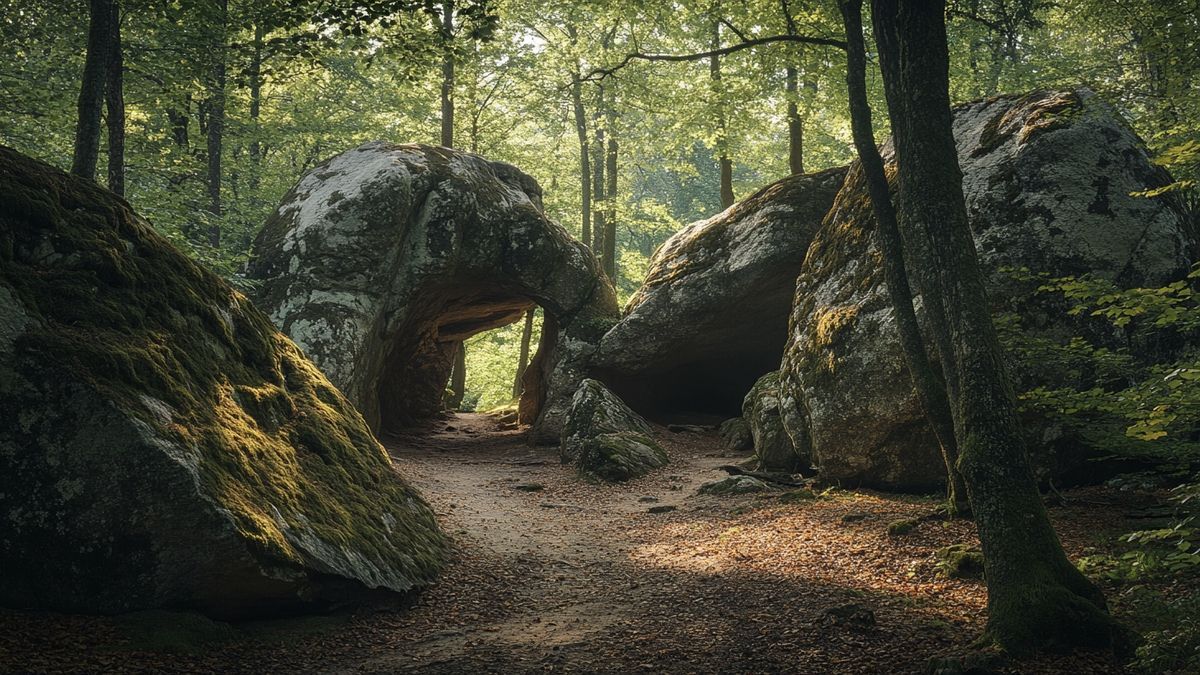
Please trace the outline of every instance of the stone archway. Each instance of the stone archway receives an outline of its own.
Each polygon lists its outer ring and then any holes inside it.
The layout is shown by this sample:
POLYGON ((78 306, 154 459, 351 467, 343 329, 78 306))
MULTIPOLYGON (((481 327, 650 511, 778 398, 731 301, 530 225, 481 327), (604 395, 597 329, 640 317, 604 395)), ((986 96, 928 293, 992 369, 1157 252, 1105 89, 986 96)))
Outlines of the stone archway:
POLYGON ((520 420, 533 424, 536 441, 556 441, 565 409, 597 341, 619 316, 614 292, 589 249, 544 215, 538 182, 513 166, 441 147, 373 142, 340 154, 307 173, 284 199, 255 242, 249 277, 262 282, 256 298, 270 316, 356 405, 376 432, 405 425, 437 413, 457 343, 474 334, 514 322, 534 303, 544 308, 546 324, 533 364, 527 371, 520 420))

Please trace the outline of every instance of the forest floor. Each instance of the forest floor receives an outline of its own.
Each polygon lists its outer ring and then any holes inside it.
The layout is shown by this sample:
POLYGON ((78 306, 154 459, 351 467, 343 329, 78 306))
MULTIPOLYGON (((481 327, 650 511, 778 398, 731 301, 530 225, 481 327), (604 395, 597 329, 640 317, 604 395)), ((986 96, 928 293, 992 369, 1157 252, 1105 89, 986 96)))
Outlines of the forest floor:
MULTIPOLYGON (((697 495, 699 485, 725 475, 717 467, 731 462, 713 435, 660 432, 672 461, 666 469, 627 484, 601 485, 587 482, 559 463, 555 447, 528 447, 522 434, 486 416, 462 414, 426 432, 385 441, 400 471, 424 492, 454 542, 453 558, 438 583, 405 603, 307 618, 226 625, 191 614, 154 612, 113 619, 0 611, 0 671, 182 671, 503 673, 522 672, 712 672, 893 673, 924 672, 931 657, 962 655, 983 629, 986 590, 979 580, 944 579, 936 571, 934 551, 946 545, 975 542, 970 522, 927 520, 905 535, 889 536, 888 523, 933 513, 934 500, 861 491, 775 492, 727 497, 697 495), (828 612, 849 605, 871 611, 875 621, 858 618, 828 612)), ((1105 490, 1068 492, 1065 506, 1051 509, 1056 526, 1073 557, 1096 550, 1133 526, 1125 519, 1131 504, 1105 490)), ((1121 672, 1116 663, 1097 655, 1065 653, 1014 666, 1014 672, 1121 672)))

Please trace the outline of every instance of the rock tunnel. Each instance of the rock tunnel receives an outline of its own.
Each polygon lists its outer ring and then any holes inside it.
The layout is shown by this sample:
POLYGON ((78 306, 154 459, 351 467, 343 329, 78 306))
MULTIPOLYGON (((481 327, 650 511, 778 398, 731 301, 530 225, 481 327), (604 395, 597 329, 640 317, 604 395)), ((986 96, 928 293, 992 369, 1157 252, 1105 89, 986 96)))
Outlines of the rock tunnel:
POLYGON ((376 433, 407 427, 438 414, 457 345, 472 335, 514 322, 535 304, 543 308, 545 319, 541 342, 527 372, 519 414, 522 422, 533 424, 533 440, 556 441, 561 418, 595 344, 618 315, 615 294, 589 249, 544 215, 539 184, 513 166, 442 147, 371 142, 341 154, 308 172, 284 199, 255 242, 248 276, 258 282, 257 300, 272 318, 353 402, 376 433))

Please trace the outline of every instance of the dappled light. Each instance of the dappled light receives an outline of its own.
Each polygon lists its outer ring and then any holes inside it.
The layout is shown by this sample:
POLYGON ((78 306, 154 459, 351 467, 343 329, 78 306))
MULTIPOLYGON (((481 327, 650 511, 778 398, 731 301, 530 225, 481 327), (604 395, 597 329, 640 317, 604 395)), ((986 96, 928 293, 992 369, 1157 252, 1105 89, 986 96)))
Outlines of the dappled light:
POLYGON ((2 0, 0 67, 0 673, 922 673, 956 675, 1200 673, 1200 13, 1196 0, 573 0, 277 1, 2 0))

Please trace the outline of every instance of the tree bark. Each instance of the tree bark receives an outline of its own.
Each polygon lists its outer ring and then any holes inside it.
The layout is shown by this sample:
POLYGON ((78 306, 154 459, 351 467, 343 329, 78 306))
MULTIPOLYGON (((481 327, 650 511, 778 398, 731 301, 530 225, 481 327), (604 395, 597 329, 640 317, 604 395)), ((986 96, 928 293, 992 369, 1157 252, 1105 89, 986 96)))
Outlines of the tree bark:
POLYGON ((446 147, 454 147, 454 112, 455 57, 452 50, 454 5, 452 0, 443 0, 442 7, 442 15, 439 28, 443 49, 441 95, 441 119, 440 144, 446 147))
POLYGON ((460 409, 464 399, 465 395, 466 365, 465 360, 465 342, 460 342, 455 353, 455 359, 451 373, 450 380, 450 386, 451 394, 448 401, 448 406, 451 410, 456 411, 460 409))
POLYGON ((605 190, 606 186, 605 178, 606 150, 606 131, 602 122, 603 114, 604 91, 603 87, 598 87, 597 106, 593 116, 593 121, 595 130, 592 152, 592 174, 593 224, 592 232, 593 240, 589 243, 595 255, 602 256, 606 226, 606 210, 607 206, 605 190))
POLYGON ((899 182, 898 202, 902 234, 922 272, 920 290, 935 333, 940 333, 938 357, 945 375, 963 476, 983 549, 989 613, 987 637, 1013 653, 1023 654, 1042 647, 1111 646, 1125 635, 1107 613, 1103 593, 1070 563, 1048 518, 1027 460, 1013 393, 1008 380, 968 222, 951 122, 944 2, 920 0, 873 0, 873 21, 895 144, 899 182))
POLYGON ((797 69, 793 66, 787 66, 786 71, 787 114, 789 145, 789 170, 791 175, 799 175, 804 173, 803 126, 803 120, 799 114, 798 97, 798 76, 797 69))
POLYGON ((89 26, 86 57, 77 104, 77 117, 73 157, 71 173, 94 181, 98 161, 102 114, 107 68, 109 60, 107 52, 111 39, 110 25, 114 11, 114 0, 89 0, 89 26))
MULTIPOLYGON (((710 76, 713 86, 713 92, 717 113, 717 148, 720 178, 720 201, 722 209, 726 209, 735 202, 735 197, 732 187, 732 162, 728 155, 728 147, 727 126, 724 107, 721 79, 720 57, 714 54, 710 59, 710 76)), ((712 38, 712 50, 720 49, 720 23, 714 20, 712 38)))
MULTIPOLYGON (((573 110, 579 148, 580 162, 581 206, 581 241, 591 246, 591 208, 592 204, 589 142, 585 111, 582 99, 582 83, 578 61, 572 79, 571 91, 573 110)), ((573 45, 577 40, 577 32, 575 26, 568 24, 567 31, 573 45)))
POLYGON ((528 363, 531 344, 532 332, 536 310, 533 307, 526 311, 520 346, 519 357, 513 385, 512 395, 514 399, 518 399, 523 393, 523 379, 528 363))
POLYGON ((121 15, 120 2, 114 1, 111 6, 111 14, 109 24, 109 42, 107 48, 106 80, 105 85, 106 121, 108 136, 108 161, 107 172, 109 190, 123 196, 125 192, 125 109, 123 97, 123 58, 120 28, 121 15))
MULTIPOLYGON (((603 240, 602 256, 603 268, 610 281, 615 285, 617 280, 616 247, 617 205, 616 201, 618 180, 617 169, 619 147, 610 125, 606 154, 606 190, 605 195, 607 210, 603 240)), ((612 117, 610 108, 610 124, 612 117)))
POLYGON ((875 217, 877 242, 883 258, 885 277, 907 366, 923 410, 939 443, 947 471, 947 504, 952 513, 962 512, 966 507, 966 492, 957 464, 958 453, 952 417, 944 383, 930 361, 914 308, 904 256, 904 248, 882 158, 875 142, 872 118, 865 82, 865 48, 862 35, 861 0, 840 0, 840 5, 847 38, 847 85, 853 138, 875 217))
POLYGON ((208 170, 207 175, 209 203, 208 210, 214 217, 209 229, 209 245, 217 249, 221 243, 221 228, 219 220, 223 211, 221 188, 223 170, 222 166, 223 136, 225 117, 227 38, 226 34, 228 19, 228 0, 219 0, 218 34, 219 39, 210 76, 207 129, 208 170))
POLYGON ((249 107, 250 131, 252 137, 249 146, 249 153, 251 161, 251 169, 250 186, 251 190, 257 190, 261 175, 261 164, 263 149, 260 138, 260 129, 259 122, 261 115, 262 93, 262 68, 264 57, 264 42, 265 32, 261 22, 255 24, 250 63, 248 69, 249 107))

